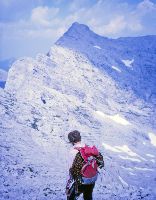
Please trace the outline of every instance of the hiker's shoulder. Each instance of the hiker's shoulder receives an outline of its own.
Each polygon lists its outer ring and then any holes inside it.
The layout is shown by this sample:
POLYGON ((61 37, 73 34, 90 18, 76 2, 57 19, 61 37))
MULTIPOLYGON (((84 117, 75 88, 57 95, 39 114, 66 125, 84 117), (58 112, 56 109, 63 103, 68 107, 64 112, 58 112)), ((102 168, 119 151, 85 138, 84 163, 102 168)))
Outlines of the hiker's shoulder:
POLYGON ((81 148, 86 146, 87 145, 83 142, 79 142, 75 144, 74 147, 75 148, 81 148))
POLYGON ((77 149, 71 148, 69 152, 70 155, 76 155, 78 151, 77 149))
POLYGON ((71 148, 69 153, 73 155, 75 155, 80 151, 78 150, 86 146, 85 143, 81 142, 80 142, 76 144, 71 148))

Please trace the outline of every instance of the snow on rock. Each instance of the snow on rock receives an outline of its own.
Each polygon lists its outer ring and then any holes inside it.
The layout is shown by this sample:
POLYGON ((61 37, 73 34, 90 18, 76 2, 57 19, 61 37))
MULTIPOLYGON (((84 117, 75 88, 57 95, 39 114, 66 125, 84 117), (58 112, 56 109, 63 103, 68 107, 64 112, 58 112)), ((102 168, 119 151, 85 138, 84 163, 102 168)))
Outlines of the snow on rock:
MULTIPOLYGON (((118 156, 122 159, 125 160, 129 160, 135 162, 141 162, 141 160, 137 158, 134 158, 126 156, 118 156)), ((132 175, 134 175, 133 173, 132 175)))
POLYGON ((14 63, 9 71, 8 77, 5 89, 0 91, 0 156, 1 160, 0 181, 1 185, 0 190, 0 196, 2 200, 7 199, 26 200, 30 199, 47 200, 65 199, 65 195, 64 190, 66 181, 68 152, 70 147, 67 141, 67 135, 69 131, 77 129, 81 132, 83 140, 89 145, 96 145, 104 156, 105 162, 105 170, 101 170, 94 192, 94 197, 100 200, 108 199, 117 200, 136 200, 140 199, 149 200, 154 200, 156 196, 155 185, 156 173, 155 175, 156 164, 155 160, 156 150, 155 146, 150 144, 155 144, 155 132, 156 128, 155 117, 156 112, 155 107, 155 62, 156 58, 154 52, 156 41, 156 37, 152 36, 132 38, 109 39, 98 35, 93 32, 86 26, 75 22, 66 33, 54 44, 46 55, 42 54, 38 54, 35 59, 31 58, 21 58, 14 63), (133 71, 123 66, 122 59, 129 57, 135 59, 133 71), (123 72, 117 74, 111 68, 111 66, 118 66, 123 72), (101 47, 100 51, 92 46, 97 46, 101 47))
POLYGON ((149 132, 148 134, 151 141, 151 144, 155 146, 156 146, 156 134, 149 132))
POLYGON ((154 158, 156 156, 149 154, 145 154, 148 156, 154 158))
POLYGON ((128 184, 119 176, 119 178, 123 185, 127 186, 128 188, 128 184))
POLYGON ((129 123, 126 119, 122 118, 119 114, 113 115, 115 116, 110 116, 105 114, 100 111, 96 111, 96 114, 100 116, 105 119, 106 118, 110 119, 115 122, 122 125, 130 125, 130 121, 129 123))
POLYGON ((132 68, 132 65, 134 61, 134 59, 130 60, 122 60, 122 61, 125 65, 126 66, 132 68))
POLYGON ((92 46, 98 49, 101 49, 101 47, 96 45, 94 46, 92 46))
POLYGON ((119 72, 121 72, 121 71, 118 67, 114 66, 112 66, 113 69, 119 72))

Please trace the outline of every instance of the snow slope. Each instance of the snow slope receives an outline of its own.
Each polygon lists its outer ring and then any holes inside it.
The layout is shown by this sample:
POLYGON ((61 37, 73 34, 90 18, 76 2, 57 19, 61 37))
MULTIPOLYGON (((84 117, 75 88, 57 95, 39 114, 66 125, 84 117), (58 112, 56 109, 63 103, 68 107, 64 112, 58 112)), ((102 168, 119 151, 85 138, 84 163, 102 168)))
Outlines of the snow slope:
POLYGON ((155 188, 156 182, 156 129, 155 116, 156 112, 155 107, 156 101, 155 96, 156 92, 155 83, 155 62, 156 58, 155 53, 156 36, 150 36, 134 38, 121 38, 114 40, 99 36, 91 31, 87 26, 75 23, 71 27, 51 48, 47 55, 38 54, 35 59, 31 58, 21 58, 14 63, 9 71, 8 77, 5 90, 0 91, 0 147, 1 151, 0 192, 1 199, 7 199, 26 200, 30 199, 45 200, 65 199, 64 191, 66 179, 66 163, 70 146, 67 142, 67 135, 69 131, 77 129, 82 133, 83 140, 88 144, 93 144, 97 145, 104 156, 105 160, 105 170, 101 171, 94 193, 94 199, 109 200, 136 200, 140 199, 153 200, 156 198, 156 192, 155 188))

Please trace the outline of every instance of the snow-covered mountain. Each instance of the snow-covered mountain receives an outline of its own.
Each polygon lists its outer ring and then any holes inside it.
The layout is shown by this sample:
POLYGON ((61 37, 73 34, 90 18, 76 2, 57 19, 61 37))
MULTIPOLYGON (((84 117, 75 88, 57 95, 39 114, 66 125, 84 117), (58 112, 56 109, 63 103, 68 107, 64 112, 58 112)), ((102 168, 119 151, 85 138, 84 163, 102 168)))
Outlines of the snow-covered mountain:
POLYGON ((105 170, 101 171, 94 193, 95 199, 108 200, 133 200, 141 199, 152 200, 156 199, 156 122, 155 117, 156 111, 155 107, 156 103, 156 36, 149 36, 133 38, 129 38, 109 39, 98 35, 93 32, 86 26, 75 22, 71 27, 51 48, 47 55, 38 54, 35 59, 31 58, 21 58, 14 63, 9 71, 8 77, 5 90, 0 91, 0 117, 1 121, 0 130, 1 167, 0 176, 0 181, 1 185, 0 190, 1 199, 7 199, 26 200, 30 199, 45 200, 65 199, 64 191, 66 179, 66 163, 68 155, 69 145, 66 141, 68 132, 76 129, 80 130, 83 140, 88 144, 96 144, 104 156, 105 160, 105 170))
POLYGON ((132 38, 128 38, 110 39, 102 37, 98 35, 91 31, 87 26, 83 25, 79 25, 78 23, 74 23, 68 31, 64 35, 64 36, 55 43, 63 47, 71 48, 80 52, 86 56, 90 61, 93 65, 101 69, 104 69, 104 72, 108 74, 119 86, 119 87, 132 90, 137 97, 150 101, 150 100, 156 103, 156 65, 156 36, 148 36, 132 38))

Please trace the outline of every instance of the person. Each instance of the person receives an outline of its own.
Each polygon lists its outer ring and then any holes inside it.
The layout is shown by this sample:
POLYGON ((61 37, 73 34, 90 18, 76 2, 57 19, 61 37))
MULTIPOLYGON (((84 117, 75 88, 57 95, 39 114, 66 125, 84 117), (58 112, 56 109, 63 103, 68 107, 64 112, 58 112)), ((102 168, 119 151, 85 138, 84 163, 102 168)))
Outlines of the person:
POLYGON ((82 192, 84 200, 92 200, 92 196, 93 190, 94 189, 98 174, 98 168, 102 168, 104 165, 103 157, 100 152, 99 153, 97 149, 95 146, 91 147, 88 146, 81 141, 81 136, 79 131, 76 130, 69 133, 68 136, 69 141, 72 145, 73 146, 68 155, 68 157, 69 177, 67 182, 66 189, 67 200, 75 200, 82 192))

